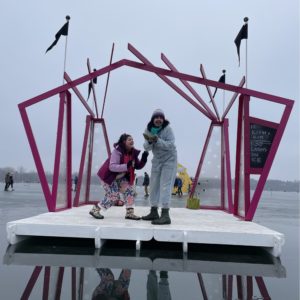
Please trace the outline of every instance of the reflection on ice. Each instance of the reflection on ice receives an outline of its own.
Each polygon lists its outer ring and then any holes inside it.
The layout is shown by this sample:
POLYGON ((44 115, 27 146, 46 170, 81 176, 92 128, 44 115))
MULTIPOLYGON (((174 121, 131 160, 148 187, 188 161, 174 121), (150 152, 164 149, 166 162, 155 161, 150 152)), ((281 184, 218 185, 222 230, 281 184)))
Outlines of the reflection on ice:
POLYGON ((140 296, 142 289, 146 300, 163 299, 175 299, 179 288, 175 283, 174 276, 189 276, 199 283, 189 293, 204 299, 271 299, 263 277, 286 277, 286 272, 279 259, 271 256, 262 249, 230 246, 222 247, 212 247, 208 245, 190 245, 188 255, 182 252, 181 244, 159 243, 159 251, 156 241, 143 242, 139 251, 135 250, 135 243, 131 241, 124 241, 108 240, 101 249, 95 249, 92 242, 73 239, 52 239, 43 238, 39 239, 29 240, 8 247, 3 259, 6 265, 22 265, 33 266, 33 273, 24 281, 24 292, 20 299, 28 299, 34 289, 38 289, 44 299, 52 298, 59 299, 107 299, 145 299, 140 296))

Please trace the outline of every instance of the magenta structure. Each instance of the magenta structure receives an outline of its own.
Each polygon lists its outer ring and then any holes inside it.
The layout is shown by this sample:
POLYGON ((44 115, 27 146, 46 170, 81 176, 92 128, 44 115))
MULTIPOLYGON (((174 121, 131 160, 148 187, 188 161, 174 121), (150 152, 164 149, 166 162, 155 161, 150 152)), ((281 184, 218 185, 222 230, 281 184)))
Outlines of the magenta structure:
MULTIPOLYGON (((212 134, 217 131, 220 133, 220 165, 219 172, 221 193, 215 200, 214 205, 201 204, 201 209, 215 209, 222 210, 251 222, 253 218, 292 109, 294 101, 243 87, 245 82, 245 78, 236 86, 207 79, 203 65, 200 66, 201 77, 179 72, 163 53, 161 58, 168 68, 156 67, 135 48, 129 43, 128 48, 141 62, 124 59, 112 63, 113 47, 109 65, 92 72, 89 61, 88 66, 89 74, 73 80, 65 72, 64 76, 66 83, 42 94, 19 104, 19 108, 42 188, 49 211, 53 212, 95 202, 90 193, 93 158, 93 153, 97 150, 94 141, 96 131, 101 133, 106 152, 105 157, 101 157, 101 162, 110 155, 110 146, 103 114, 105 105, 105 97, 103 103, 101 115, 99 115, 95 93, 93 79, 107 74, 109 80, 109 73, 121 67, 128 67, 150 72, 155 74, 211 122, 199 161, 193 185, 190 192, 190 197, 194 195, 198 181, 201 175, 202 168, 207 156, 207 150, 210 143, 212 134), (54 96, 58 98, 59 104, 58 122, 52 187, 49 186, 38 148, 26 109, 54 96), (71 124, 73 95, 72 90, 88 113, 87 117, 79 171, 78 187, 74 199, 72 199, 72 128, 71 124), (260 101, 266 101, 283 107, 283 111, 280 121, 277 123, 257 118, 248 111, 260 101), (235 174, 232 182, 228 126, 229 122, 227 116, 238 98, 237 140, 235 152, 235 174), (233 92, 233 96, 221 115, 212 95, 211 88, 233 92), (91 108, 76 86, 87 82, 91 82, 96 114, 91 108), (212 110, 192 86, 191 83, 205 86, 212 104, 212 110), (250 178, 253 174, 259 176, 258 182, 253 194, 250 193, 250 178), (179 79, 192 97, 170 79, 179 79)), ((107 91, 108 83, 107 79, 105 95, 107 91)))

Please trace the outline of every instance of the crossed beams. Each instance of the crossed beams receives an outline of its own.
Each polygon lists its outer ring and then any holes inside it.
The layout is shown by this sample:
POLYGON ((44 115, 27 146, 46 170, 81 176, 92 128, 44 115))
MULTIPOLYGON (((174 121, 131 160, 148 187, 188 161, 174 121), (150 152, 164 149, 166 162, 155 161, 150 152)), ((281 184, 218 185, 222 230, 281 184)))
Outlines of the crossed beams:
MULTIPOLYGON (((92 72, 88 61, 89 74, 72 81, 66 72, 64 76, 66 83, 40 95, 23 102, 18 105, 35 162, 43 189, 49 211, 55 210, 57 189, 56 178, 55 179, 51 194, 46 178, 42 163, 35 140, 31 126, 26 110, 30 106, 36 104, 53 96, 60 94, 62 98, 70 98, 69 89, 72 89, 88 112, 91 118, 95 119, 95 115, 77 88, 77 85, 84 83, 102 75, 108 74, 101 116, 102 118, 104 109, 110 72, 121 67, 126 66, 154 73, 158 76, 186 100, 215 124, 223 124, 227 115, 238 95, 241 94, 245 97, 254 97, 284 105, 286 106, 284 114, 280 123, 284 125, 279 127, 274 142, 275 146, 272 149, 266 164, 266 168, 262 172, 262 179, 259 183, 246 218, 251 219, 255 211, 262 190, 270 169, 274 157, 279 144, 294 101, 292 100, 244 88, 245 78, 243 78, 238 86, 231 85, 207 79, 202 64, 200 68, 203 78, 178 72, 177 70, 164 54, 160 57, 169 69, 160 68, 155 66, 130 44, 128 44, 128 48, 142 63, 137 62, 125 59, 112 63, 114 44, 111 53, 110 64, 98 70, 92 72), (218 88, 228 91, 234 92, 233 96, 221 117, 218 113, 217 108, 211 95, 210 87, 218 88), (213 104, 215 113, 209 107, 191 86, 189 82, 205 85, 213 104), (169 77, 179 79, 183 84, 195 98, 198 102, 188 95, 173 82, 169 77)), ((56 166, 54 171, 55 177, 58 177, 58 162, 61 149, 60 133, 63 125, 62 121, 63 109, 61 107, 58 128, 58 135, 56 147, 56 166)), ((67 114, 70 114, 70 102, 69 100, 66 108, 67 114)), ((93 89, 94 100, 96 104, 96 114, 98 115, 96 96, 93 89)), ((69 160, 67 167, 70 174, 71 163, 69 160)), ((68 151, 68 157, 71 158, 71 147, 68 151)), ((70 195, 68 193, 68 206, 71 205, 69 199, 70 195)), ((71 129, 68 124, 68 131, 71 135, 71 129)), ((71 144, 70 137, 67 144, 71 144)), ((68 183, 70 182, 70 178, 68 178, 68 183)), ((97 120, 105 121, 97 118, 97 120)), ((226 165, 230 164, 226 161, 226 165)))

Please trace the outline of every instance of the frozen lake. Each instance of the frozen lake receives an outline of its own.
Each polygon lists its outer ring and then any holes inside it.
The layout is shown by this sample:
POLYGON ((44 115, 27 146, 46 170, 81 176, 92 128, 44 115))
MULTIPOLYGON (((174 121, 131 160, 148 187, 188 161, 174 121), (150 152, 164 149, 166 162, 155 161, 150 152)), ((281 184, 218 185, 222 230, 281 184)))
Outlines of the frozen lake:
MULTIPOLYGON (((232 299, 246 299, 247 293, 252 295, 252 299, 285 299, 299 299, 299 197, 298 193, 278 192, 264 192, 255 217, 255 222, 285 234, 285 241, 280 259, 274 259, 261 252, 250 249, 228 248, 212 249, 204 246, 193 249, 188 257, 183 256, 181 248, 173 246, 171 250, 169 245, 158 250, 150 243, 137 254, 131 242, 120 245, 113 243, 107 244, 99 253, 94 247, 93 243, 86 242, 53 240, 38 240, 33 243, 29 242, 12 247, 8 247, 5 228, 6 222, 36 215, 47 211, 39 184, 16 184, 14 192, 0 192, 0 229, 2 264, 0 270, 0 281, 1 299, 24 299, 43 299, 48 291, 49 299, 96 299, 97 287, 99 291, 100 275, 110 269, 117 280, 122 268, 130 281, 128 291, 131 299, 192 299, 224 299, 224 291, 228 296, 232 294, 232 299), (252 293, 247 286, 247 280, 252 282, 252 293), (229 289, 232 281, 232 291, 229 289)), ((144 198, 142 189, 137 187, 136 206, 148 205, 148 200, 144 198)), ((185 198, 173 197, 172 207, 185 207, 185 198)), ((115 279, 114 284, 120 283, 115 279)))

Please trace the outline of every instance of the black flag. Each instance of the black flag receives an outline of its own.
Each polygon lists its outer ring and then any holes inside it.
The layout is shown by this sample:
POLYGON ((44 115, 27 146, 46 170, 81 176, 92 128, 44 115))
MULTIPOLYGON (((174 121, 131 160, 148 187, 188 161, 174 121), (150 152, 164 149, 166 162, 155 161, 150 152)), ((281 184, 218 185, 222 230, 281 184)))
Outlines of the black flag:
MULTIPOLYGON (((236 44, 238 56, 239 62, 239 66, 240 64, 240 48, 241 40, 244 39, 248 39, 248 23, 245 23, 240 30, 234 41, 235 45, 236 44)), ((248 18, 245 18, 244 21, 247 22, 248 20, 248 18)))
POLYGON ((60 30, 56 33, 55 37, 55 41, 47 48, 46 53, 54 47, 57 43, 61 35, 67 36, 68 34, 69 21, 70 17, 68 16, 66 17, 67 21, 60 30))
MULTIPOLYGON (((218 81, 222 83, 225 83, 226 82, 225 77, 226 70, 222 70, 223 74, 219 79, 218 81)), ((213 95, 213 99, 215 97, 217 90, 217 88, 215 88, 215 91, 213 95)))
MULTIPOLYGON (((90 80, 88 87, 88 95, 87 99, 88 101, 92 88, 92 82, 93 81, 94 84, 98 83, 97 82, 97 77, 95 77, 91 82, 90 80)), ((96 69, 93 70, 96 71, 96 69)))

